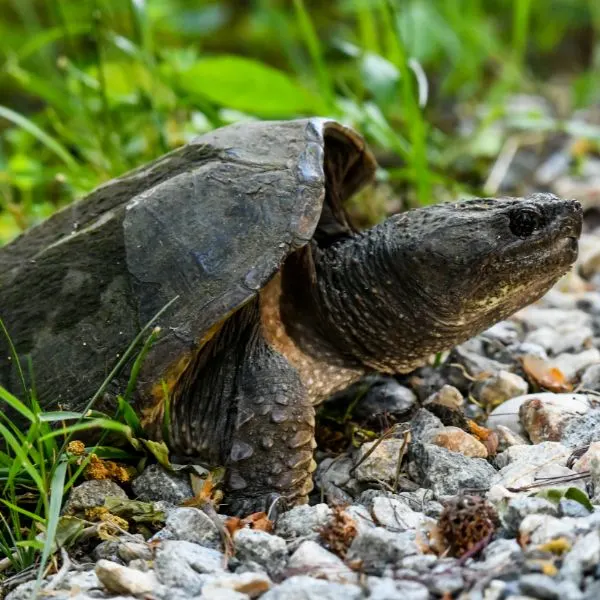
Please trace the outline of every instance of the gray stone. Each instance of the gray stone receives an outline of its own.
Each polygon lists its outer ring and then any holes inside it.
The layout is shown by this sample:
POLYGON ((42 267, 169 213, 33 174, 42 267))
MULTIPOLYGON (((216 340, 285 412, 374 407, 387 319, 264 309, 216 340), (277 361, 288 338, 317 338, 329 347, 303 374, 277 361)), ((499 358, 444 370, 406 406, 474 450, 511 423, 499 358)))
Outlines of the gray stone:
POLYGON ((426 408, 433 404, 445 406, 451 409, 460 410, 464 407, 464 399, 462 394, 455 386, 445 384, 440 389, 430 396, 423 402, 423 406, 426 408))
POLYGON ((119 540, 107 540, 101 542, 93 549, 92 554, 93 558, 97 561, 103 559, 108 560, 122 564, 125 562, 119 557, 118 550, 121 543, 119 540))
POLYGON ((184 507, 175 509, 169 513, 166 520, 165 527, 152 537, 152 541, 159 540, 179 540, 191 542, 211 548, 217 549, 221 549, 221 538, 218 530, 215 524, 206 514, 197 508, 189 507, 184 507))
POLYGON ((212 586, 210 582, 204 586, 203 591, 201 596, 201 600, 250 600, 250 596, 246 594, 224 587, 216 586, 212 586))
POLYGON ((477 352, 473 351, 473 345, 469 350, 469 342, 460 345, 454 348, 448 357, 444 364, 443 370, 446 381, 464 393, 468 392, 473 379, 485 375, 489 376, 507 368, 507 364, 487 358, 483 355, 483 352, 481 340, 475 340, 479 342, 479 347, 477 352), (462 366, 462 368, 455 366, 457 364, 462 366))
POLYGON ((120 559, 127 563, 137 559, 147 560, 151 560, 153 556, 153 553, 149 546, 145 543, 133 542, 129 541, 125 541, 118 545, 117 553, 120 559))
POLYGON ((400 568, 407 569, 420 573, 426 573, 437 563, 437 556, 430 554, 417 554, 404 557, 400 562, 400 568))
POLYGON ((364 531, 357 535, 350 546, 347 557, 348 563, 356 560, 361 561, 361 569, 368 574, 381 574, 387 565, 394 565, 407 556, 420 553, 415 540, 415 532, 409 531, 398 533, 389 531, 380 527, 376 527, 364 531))
POLYGON ((589 401, 585 395, 575 394, 553 394, 549 396, 544 394, 532 394, 529 400, 521 404, 519 411, 521 423, 527 432, 531 441, 535 444, 546 441, 559 441, 567 424, 579 415, 589 411, 589 401))
POLYGON ((589 326, 591 323, 591 316, 582 311, 577 309, 569 309, 547 308, 534 305, 530 305, 514 315, 513 319, 523 323, 529 330, 534 329, 538 329, 546 326, 556 330, 563 330, 566 328, 573 330, 589 326))
POLYGON ((520 463, 529 463, 534 466, 550 463, 565 465, 570 452, 566 447, 557 442, 545 442, 535 445, 529 445, 513 446, 496 456, 496 464, 501 469, 520 463))
POLYGON ((153 561, 137 558, 132 560, 128 563, 128 567, 142 571, 146 571, 150 570, 150 567, 153 566, 153 561))
POLYGON ((133 480, 132 485, 132 489, 137 498, 144 501, 165 501, 176 505, 194 496, 189 477, 189 475, 172 473, 167 471, 159 464, 154 464, 147 467, 142 474, 133 480))
POLYGON ((225 558, 221 552, 187 541, 163 541, 158 546, 154 565, 156 574, 160 582, 168 588, 178 588, 190 595, 198 594, 210 575, 224 572, 225 558))
POLYGON ((541 346, 551 354, 555 356, 565 352, 572 353, 577 353, 581 352, 593 337, 593 330, 590 326, 577 329, 566 328, 562 330, 558 330, 547 327, 540 328, 528 334, 526 338, 526 342, 535 343, 541 346))
POLYGON ((429 594, 427 587, 420 583, 415 581, 397 581, 388 577, 381 578, 372 576, 367 578, 367 585, 369 592, 369 600, 428 600, 429 594))
POLYGON ((533 496, 518 495, 517 497, 510 499, 506 508, 501 517, 503 523, 508 532, 512 535, 516 535, 523 519, 530 514, 544 514, 554 516, 558 516, 558 509, 556 505, 545 499, 533 496))
POLYGON ((406 387, 401 385, 394 378, 379 378, 369 389, 359 401, 353 411, 354 416, 361 419, 366 419, 367 423, 377 423, 382 416, 391 417, 396 420, 398 420, 407 415, 415 406, 417 399, 413 391, 406 387))
POLYGON ((538 476, 540 470, 550 464, 564 466, 570 454, 569 449, 557 442, 545 442, 534 445, 512 446, 496 457, 496 464, 502 469, 492 478, 491 485, 498 485, 508 488, 518 488, 532 484, 538 476))
POLYGON ((272 582, 266 574, 262 573, 253 573, 248 572, 232 574, 228 573, 214 576, 206 582, 202 589, 202 600, 217 600, 221 598, 224 600, 233 600, 236 598, 257 598, 267 591, 273 586, 272 582))
POLYGON ((600 364, 593 364, 586 368, 582 375, 580 383, 583 389, 598 392, 600 392, 600 364))
POLYGON ((408 504, 397 499, 380 496, 373 499, 372 508, 371 510, 376 524, 394 531, 399 531, 409 529, 418 529, 427 521, 434 522, 421 513, 413 511, 408 504))
MULTIPOLYGON (((54 586, 53 582, 55 575, 51 576, 42 585, 42 594, 38 596, 40 599, 45 598, 53 600, 85 600, 102 599, 106 598, 102 585, 93 570, 83 571, 70 572, 58 585, 54 586), (50 584, 54 587, 50 590, 43 591, 45 587, 50 584)), ((32 600, 35 586, 35 580, 31 580, 18 586, 7 595, 5 600, 32 600)), ((117 598, 111 595, 111 600, 125 600, 121 595, 117 598)), ((0 592, 5 591, 0 585, 0 592)))
POLYGON ((358 579, 358 575, 347 566, 339 557, 325 549, 317 543, 311 540, 307 540, 301 544, 298 548, 291 556, 289 560, 287 570, 288 574, 305 574, 320 579, 324 579, 341 583, 357 583, 358 579))
POLYGON ((305 505, 300 505, 293 508, 289 511, 279 516, 275 525, 275 533, 280 536, 288 540, 298 538, 317 539, 319 536, 319 529, 326 525, 329 521, 332 511, 327 504, 322 503, 313 506, 305 505))
POLYGON ((359 600, 362 596, 362 591, 357 585, 349 584, 343 584, 321 580, 308 576, 293 576, 273 588, 261 596, 261 600, 359 600))
POLYGON ((285 540, 281 537, 260 530, 242 529, 236 532, 234 536, 235 557, 242 562, 252 561, 262 566, 272 578, 278 579, 282 574, 286 566, 287 560, 287 549, 285 540))
POLYGON ((523 574, 519 579, 519 584, 521 592, 542 600, 560 600, 560 591, 556 581, 552 577, 539 573, 523 574))
POLYGON ((346 514, 353 519, 358 533, 362 532, 366 529, 370 529, 376 527, 372 516, 368 509, 364 506, 360 504, 354 504, 349 506, 345 510, 346 514))
POLYGON ((79 512, 83 512, 87 509, 103 506, 107 497, 115 497, 123 499, 127 499, 127 495, 117 484, 110 480, 89 480, 73 488, 63 510, 63 514, 73 514, 79 512))
POLYGON ((579 585, 582 583, 584 573, 597 566, 600 562, 600 535, 597 530, 589 533, 578 539, 564 559, 562 566, 560 570, 560 574, 563 579, 572 581, 579 585))
POLYGON ((425 409, 420 409, 413 417, 411 421, 411 433, 412 439, 416 441, 427 442, 440 430, 444 428, 444 426, 441 420, 431 412, 425 409))
POLYGON ((102 559, 96 563, 95 570, 96 575, 104 587, 111 593, 145 597, 156 591, 158 584, 156 576, 154 572, 144 572, 106 560, 102 559))
POLYGON ((424 578, 424 582, 430 591, 437 595, 453 595, 464 587, 465 584, 461 567, 457 565, 453 561, 448 564, 444 564, 444 560, 440 560, 438 564, 433 568, 428 576, 424 578))
POLYGON ((490 487, 490 482, 496 475, 496 470, 485 460, 481 458, 471 458, 431 444, 419 444, 411 443, 409 470, 414 479, 418 481, 420 485, 431 489, 436 497, 456 494, 467 488, 486 490, 490 487))
POLYGON ((473 394, 478 400, 486 406, 493 407, 499 405, 512 398, 526 394, 528 390, 528 383, 517 374, 502 370, 483 381, 477 382, 474 387, 473 394))
POLYGON ((502 425, 495 425, 494 429, 498 437, 498 447, 497 452, 500 453, 512 446, 519 445, 526 445, 530 443, 529 441, 509 428, 502 425))
POLYGON ((547 353, 543 347, 537 344, 524 342, 520 343, 512 344, 506 347, 506 350, 514 360, 522 359, 528 356, 536 357, 545 360, 549 359, 547 353))
POLYGON ((261 565, 253 561, 249 561, 241 562, 234 558, 231 562, 230 566, 235 572, 239 574, 248 573, 259 573, 268 576, 266 569, 261 565))
POLYGON ((598 600, 600 597, 600 580, 592 580, 587 583, 585 587, 585 591, 582 597, 582 600, 598 600))
POLYGON ((519 535, 526 539, 530 539, 532 544, 542 544, 557 538, 563 537, 573 541, 576 536, 576 532, 574 526, 573 519, 566 518, 560 519, 554 516, 539 514, 529 514, 522 521, 519 528, 519 535))
POLYGON ((584 517, 590 514, 590 511, 583 505, 579 502, 575 500, 570 499, 562 498, 559 502, 558 508, 560 517, 574 517, 572 518, 584 517))
POLYGON ((510 597, 511 600, 515 600, 515 595, 509 596, 507 593, 509 586, 506 582, 499 579, 492 579, 487 586, 483 594, 479 593, 473 597, 479 600, 503 600, 510 597))
POLYGON ((592 348, 575 354, 563 353, 553 359, 553 364, 557 366, 569 381, 574 381, 578 373, 593 364, 600 362, 600 351, 596 348, 592 348))
POLYGON ((520 329, 514 322, 508 321, 501 321, 484 331, 481 335, 483 338, 497 341, 504 345, 509 345, 519 341, 519 337, 521 333, 520 329))
POLYGON ((354 464, 352 458, 346 455, 333 458, 325 458, 319 465, 315 477, 315 483, 324 493, 328 501, 337 504, 348 504, 352 502, 354 494, 358 492, 357 482, 353 477, 351 473, 354 464))
POLYGON ((564 427, 561 439, 561 443, 570 448, 585 446, 596 441, 600 441, 600 409, 595 409, 584 415, 579 416, 573 419, 564 427))
POLYGON ((504 539, 500 538, 490 543, 483 551, 483 561, 474 564, 471 568, 476 568, 487 572, 491 572, 509 565, 515 566, 522 562, 523 556, 523 550, 515 539, 504 539))
POLYGON ((404 440, 392 438, 381 441, 377 440, 373 442, 364 443, 359 449, 355 456, 354 462, 355 466, 355 476, 358 481, 365 482, 382 481, 392 483, 396 477, 397 468, 401 450, 404 446, 404 440))
POLYGON ((510 399, 493 410, 490 414, 487 420, 487 426, 493 428, 502 425, 510 429, 519 435, 525 435, 525 430, 521 421, 520 411, 522 406, 534 400, 541 402, 549 411, 551 409, 558 414, 569 415, 574 412, 585 413, 589 408, 589 401, 587 395, 583 394, 558 394, 547 392, 542 393, 528 394, 510 399))

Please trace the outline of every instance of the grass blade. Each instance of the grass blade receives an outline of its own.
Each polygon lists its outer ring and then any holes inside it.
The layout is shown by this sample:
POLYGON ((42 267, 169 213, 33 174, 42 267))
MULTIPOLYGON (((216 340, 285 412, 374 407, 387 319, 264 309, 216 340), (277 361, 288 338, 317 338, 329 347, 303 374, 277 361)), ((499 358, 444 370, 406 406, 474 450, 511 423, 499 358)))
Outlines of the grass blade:
POLYGON ((136 358, 132 367, 129 380, 124 397, 125 402, 129 402, 133 393, 142 364, 148 352, 158 337, 160 329, 155 327, 146 340, 141 350, 136 358))
POLYGON ((313 24, 304 4, 303 0, 294 0, 294 7, 301 33, 311 58, 319 88, 330 110, 334 110, 334 91, 333 86, 323 55, 323 53, 319 39, 313 24))
POLYGON ((77 164, 73 158, 62 144, 43 130, 37 125, 29 119, 6 106, 0 105, 0 117, 6 119, 29 133, 56 155, 67 165, 72 168, 76 168, 77 164))
POLYGON ((2 319, 0 317, 0 328, 9 346, 10 353, 16 367, 23 389, 26 398, 29 397, 29 394, 26 381, 20 360, 19 356, 13 343, 9 333, 2 319))
POLYGON ((68 462, 60 461, 53 474, 50 486, 50 504, 47 517, 46 535, 39 568, 33 595, 33 597, 37 597, 48 559, 53 550, 55 536, 60 516, 60 511, 62 504, 64 484, 68 462))
MULTIPOLYGON (((15 455, 15 464, 17 459, 35 484, 40 494, 45 494, 45 485, 39 473, 35 467, 30 461, 22 445, 4 425, 0 423, 0 433, 15 455)), ((11 484, 10 477, 7 485, 11 484)))
MULTIPOLYGON (((171 300, 151 318, 141 330, 128 347, 112 370, 108 375, 82 411, 83 415, 87 415, 95 403, 105 391, 108 386, 115 378, 131 357, 136 347, 144 337, 153 325, 179 298, 178 294, 171 300)), ((59 455, 63 454, 69 441, 71 440, 71 432, 63 442, 59 455)))

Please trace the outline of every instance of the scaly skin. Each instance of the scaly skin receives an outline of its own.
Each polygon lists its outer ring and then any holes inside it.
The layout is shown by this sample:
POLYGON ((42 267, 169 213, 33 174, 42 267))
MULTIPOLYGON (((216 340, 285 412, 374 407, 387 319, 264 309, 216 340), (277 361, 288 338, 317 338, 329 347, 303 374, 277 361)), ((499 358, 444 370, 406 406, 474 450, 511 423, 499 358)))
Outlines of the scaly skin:
POLYGON ((580 204, 541 194, 527 199, 479 200, 435 206, 398 215, 364 233, 347 235, 324 247, 315 242, 289 257, 278 277, 262 291, 260 306, 254 302, 245 308, 216 336, 192 389, 181 390, 173 430, 188 433, 178 446, 215 464, 228 465, 227 511, 240 512, 268 509, 274 498, 281 495, 290 503, 303 502, 312 487, 314 415, 313 405, 368 371, 407 372, 424 362, 431 354, 457 345, 540 297, 568 269, 576 257, 582 214, 580 204), (194 440, 202 440, 203 447, 194 446, 194 440))
MULTIPOLYGON (((347 199, 372 180, 377 165, 360 136, 337 123, 319 118, 292 121, 239 123, 208 133, 150 164, 103 185, 0 250, 0 316, 24 365, 32 359, 37 397, 42 407, 82 410, 145 324, 160 314, 161 335, 147 353, 137 377, 133 401, 149 434, 160 439, 167 424, 164 420, 169 399, 173 415, 168 439, 174 451, 213 466, 227 465, 229 511, 246 511, 266 507, 275 493, 293 502, 303 502, 310 485, 314 404, 367 371, 405 372, 422 363, 431 353, 452 347, 541 296, 574 260, 581 221, 579 204, 542 194, 523 200, 481 200, 425 208, 393 217, 367 232, 357 234, 344 208, 347 199)), ((7 341, 0 335, 0 384, 18 395, 24 390, 7 341)), ((131 363, 118 374, 114 389, 126 389, 131 363)), ((107 410, 114 408, 107 393, 107 410)))

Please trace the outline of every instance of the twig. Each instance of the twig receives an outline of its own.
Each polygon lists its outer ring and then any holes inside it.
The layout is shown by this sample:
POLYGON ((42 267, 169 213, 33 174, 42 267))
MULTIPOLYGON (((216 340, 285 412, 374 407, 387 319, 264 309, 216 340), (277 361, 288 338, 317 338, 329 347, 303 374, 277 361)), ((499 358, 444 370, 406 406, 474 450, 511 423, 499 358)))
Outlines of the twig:
POLYGON ((528 485, 515 488, 510 486, 506 488, 509 492, 518 493, 516 492, 526 491, 551 484, 559 484, 584 479, 590 476, 590 471, 583 471, 577 474, 562 476, 542 478, 528 485))
POLYGON ((18 556, 16 552, 11 555, 11 557, 7 557, 0 560, 0 573, 4 571, 8 568, 13 564, 13 560, 17 558, 18 556))
POLYGON ((392 428, 385 432, 384 432, 382 436, 378 439, 377 439, 373 445, 358 462, 357 464, 353 466, 350 470, 350 474, 353 475, 357 468, 366 461, 366 460, 376 449, 383 441, 391 437, 394 431, 394 428, 392 428))
POLYGON ((486 194, 496 194, 503 181, 520 146, 520 143, 517 137, 511 136, 504 144, 483 188, 486 194))
POLYGON ((395 476, 393 488, 393 492, 396 493, 398 489, 399 481, 400 479, 401 467, 408 445, 409 441, 411 437, 411 429, 405 431, 403 435, 403 443, 399 450, 395 476))
POLYGON ((65 549, 60 547, 61 556, 62 560, 62 565, 60 569, 56 574, 52 580, 44 588, 44 592, 48 591, 53 590, 65 579, 71 569, 72 563, 65 549))

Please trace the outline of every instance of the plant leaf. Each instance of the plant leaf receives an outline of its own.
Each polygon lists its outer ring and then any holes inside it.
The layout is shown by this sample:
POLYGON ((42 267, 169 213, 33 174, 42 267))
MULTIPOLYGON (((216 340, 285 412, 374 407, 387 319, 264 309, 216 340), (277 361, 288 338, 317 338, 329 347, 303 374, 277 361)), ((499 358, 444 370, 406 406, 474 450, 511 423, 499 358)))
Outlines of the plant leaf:
POLYGON ((196 95, 210 100, 222 106, 252 114, 267 117, 288 117, 295 114, 322 113, 326 112, 326 106, 318 97, 311 94, 284 72, 250 59, 231 55, 224 55, 198 61, 181 75, 181 85, 192 96, 196 95))
POLYGON ((78 419, 83 417, 82 413, 70 411, 51 411, 47 412, 41 413, 37 416, 40 422, 53 422, 65 420, 78 419))
POLYGON ((31 120, 7 107, 0 105, 0 116, 31 134, 40 142, 60 158, 66 164, 72 168, 76 168, 76 162, 63 145, 54 138, 44 131, 31 120))
POLYGON ((65 479, 68 463, 65 461, 61 461, 57 465, 52 477, 50 485, 50 503, 47 517, 46 538, 45 536, 44 546, 38 571, 33 597, 37 597, 48 559, 55 547, 55 539, 60 517, 60 511, 62 504, 65 479))
POLYGON ((594 512, 594 508, 589 498, 586 493, 582 490, 576 487, 569 487, 564 494, 564 498, 567 499, 573 500, 577 502, 582 505, 591 512, 594 512))
POLYGON ((168 448, 164 442, 157 442, 150 440, 143 439, 142 441, 145 446, 148 450, 158 461, 162 466, 168 469, 171 469, 171 464, 169 458, 169 452, 168 448))

